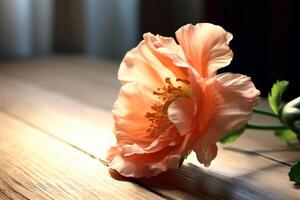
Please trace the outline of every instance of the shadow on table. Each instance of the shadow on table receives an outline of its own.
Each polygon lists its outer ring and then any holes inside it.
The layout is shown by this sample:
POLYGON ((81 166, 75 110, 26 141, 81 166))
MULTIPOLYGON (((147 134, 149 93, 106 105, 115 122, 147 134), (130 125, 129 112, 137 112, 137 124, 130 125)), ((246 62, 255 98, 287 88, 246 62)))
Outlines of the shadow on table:
POLYGON ((253 185, 249 185, 235 178, 228 178, 205 169, 190 163, 185 164, 181 170, 170 170, 155 177, 138 179, 132 178, 127 178, 120 175, 115 171, 111 170, 110 173, 113 178, 120 181, 131 181, 136 183, 159 195, 169 199, 228 199, 232 200, 237 199, 271 199, 275 197, 270 194, 266 194, 259 188, 253 185))
MULTIPOLYGON (((224 147, 225 151, 226 150, 232 151, 249 155, 255 156, 259 155, 266 158, 267 159, 274 160, 274 158, 270 158, 266 155, 261 155, 261 153, 268 153, 285 152, 294 152, 299 153, 299 157, 300 155, 300 145, 297 144, 291 147, 286 147, 269 150, 255 150, 255 152, 233 147, 224 147)), ((288 163, 293 163, 298 161, 299 159, 300 158, 296 158, 294 159, 288 160, 284 162, 277 159, 278 163, 289 165, 288 163)))

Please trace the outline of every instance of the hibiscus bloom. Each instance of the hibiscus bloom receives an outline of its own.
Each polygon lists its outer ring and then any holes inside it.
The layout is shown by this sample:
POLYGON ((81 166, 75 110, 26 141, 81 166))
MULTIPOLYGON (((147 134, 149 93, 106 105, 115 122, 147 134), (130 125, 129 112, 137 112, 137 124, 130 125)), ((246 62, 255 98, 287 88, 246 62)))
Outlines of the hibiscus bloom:
POLYGON ((144 40, 136 47, 126 54, 119 68, 118 77, 122 85, 117 99, 112 110, 115 122, 115 133, 117 141, 116 146, 110 148, 108 155, 109 166, 124 176, 131 177, 147 177, 154 176, 169 169, 178 167, 182 158, 187 156, 192 150, 196 153, 198 161, 206 166, 216 157, 217 151, 216 143, 230 131, 242 128, 250 118, 253 107, 257 105, 260 93, 255 87, 250 78, 244 75, 229 73, 216 74, 217 70, 228 65, 232 61, 233 54, 229 47, 232 35, 219 26, 207 23, 202 23, 194 25, 187 24, 175 32, 179 44, 172 38, 147 33, 143 35, 144 40))

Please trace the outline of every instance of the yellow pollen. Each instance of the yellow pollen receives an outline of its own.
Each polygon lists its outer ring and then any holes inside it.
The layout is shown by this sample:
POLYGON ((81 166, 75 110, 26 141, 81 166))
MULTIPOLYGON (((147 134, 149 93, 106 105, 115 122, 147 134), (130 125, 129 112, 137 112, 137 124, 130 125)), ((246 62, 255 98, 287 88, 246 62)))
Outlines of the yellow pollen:
POLYGON ((150 126, 147 130, 147 132, 154 136, 160 135, 169 129, 173 126, 173 123, 168 119, 167 110, 169 106, 175 99, 179 97, 183 97, 190 98, 190 90, 188 86, 190 83, 188 80, 182 79, 177 78, 176 80, 177 86, 174 85, 169 77, 165 78, 165 84, 163 87, 159 88, 158 87, 156 91, 153 91, 153 95, 157 96, 158 98, 159 99, 163 101, 163 103, 159 105, 155 104, 150 108, 154 111, 152 112, 146 112, 145 117, 151 122, 150 126))

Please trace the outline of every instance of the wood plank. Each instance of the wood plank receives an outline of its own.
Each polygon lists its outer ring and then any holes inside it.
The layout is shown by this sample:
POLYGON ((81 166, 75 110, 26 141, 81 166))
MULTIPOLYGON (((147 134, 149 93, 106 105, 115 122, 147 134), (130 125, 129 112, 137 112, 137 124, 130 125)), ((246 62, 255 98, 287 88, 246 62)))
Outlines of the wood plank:
POLYGON ((3 194, 1 190, 0 191, 0 199, 3 200, 12 200, 4 194, 3 194))
MULTIPOLYGON (((172 170, 152 179, 134 180, 167 197, 175 199, 194 199, 210 197, 225 199, 296 199, 300 196, 300 191, 295 189, 289 181, 287 176, 288 170, 288 166, 275 162, 239 148, 236 151, 220 148, 219 155, 210 168, 206 169, 198 165, 193 154, 189 159, 181 172, 176 170, 172 170)), ((47 91, 45 89, 25 81, 21 81, 13 78, 0 76, 0 89, 1 93, 0 106, 2 110, 23 119, 37 127, 47 131, 50 134, 80 148, 98 158, 104 160, 106 149, 115 141, 111 132, 113 122, 110 113, 93 106, 84 104, 73 99, 70 99, 63 95, 47 91)))
POLYGON ((63 93, 76 99, 93 105, 103 107, 107 109, 111 109, 113 102, 112 100, 117 96, 119 88, 119 84, 116 77, 118 67, 117 63, 110 61, 100 61, 97 59, 79 56, 56 56, 52 57, 25 60, 0 62, 0 73, 7 73, 23 79, 32 81, 49 89, 54 91, 63 93))
MULTIPOLYGON (((56 56, 16 62, 4 62, 0 63, 0 72, 29 81, 52 90, 69 96, 79 101, 93 106, 105 108, 110 110, 119 90, 119 85, 116 78, 118 63, 93 59, 87 57, 73 56, 56 56)), ((244 134, 240 139, 233 143, 224 146, 230 149, 241 148, 246 151, 252 151, 266 157, 286 163, 291 164, 298 160, 300 156, 299 147, 295 149, 290 148, 284 142, 273 136, 273 133, 269 131, 261 131, 251 130, 244 134)), ((254 115, 252 121, 257 123, 276 124, 275 120, 258 115, 254 115)), ((264 99, 262 99, 260 107, 267 110, 269 109, 264 99)))
POLYGON ((63 143, 58 141, 36 129, 32 128, 23 122, 18 121, 7 115, 0 112, 0 153, 1 157, 0 168, 0 199, 37 199, 41 200, 52 199, 112 199, 163 199, 163 198, 134 183, 122 181, 117 182, 110 176, 106 166, 82 152, 63 143))

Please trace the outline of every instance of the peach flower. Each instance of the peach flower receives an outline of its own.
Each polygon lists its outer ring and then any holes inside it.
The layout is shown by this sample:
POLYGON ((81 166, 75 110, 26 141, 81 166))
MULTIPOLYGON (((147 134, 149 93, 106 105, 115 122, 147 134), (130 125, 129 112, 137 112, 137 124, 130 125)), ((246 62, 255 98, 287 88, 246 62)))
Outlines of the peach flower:
POLYGON ((138 46, 127 53, 121 63, 118 76, 122 85, 117 99, 112 110, 115 122, 115 133, 117 141, 116 146, 110 148, 108 155, 109 166, 124 176, 131 177, 147 177, 154 176, 169 169, 178 167, 181 159, 186 156, 192 151, 196 153, 198 161, 206 166, 216 157, 217 151, 216 142, 230 131, 243 127, 250 117, 253 107, 257 105, 260 93, 253 84, 250 78, 244 75, 229 73, 216 74, 217 70, 228 65, 232 61, 233 54, 228 45, 232 38, 231 34, 225 31, 222 27, 207 23, 202 23, 194 25, 188 24, 175 31, 179 46, 173 38, 165 37, 148 33, 144 34, 144 40, 138 46))

